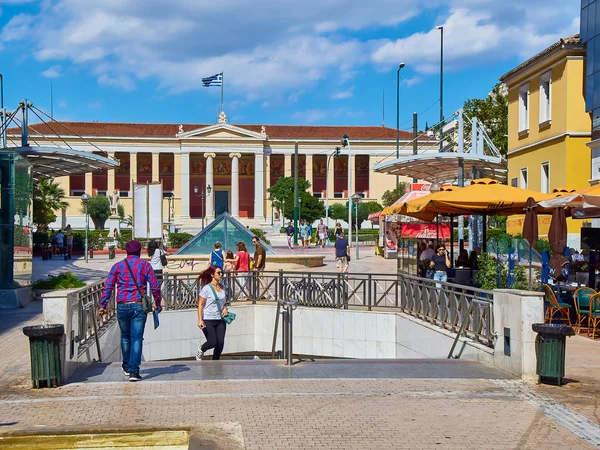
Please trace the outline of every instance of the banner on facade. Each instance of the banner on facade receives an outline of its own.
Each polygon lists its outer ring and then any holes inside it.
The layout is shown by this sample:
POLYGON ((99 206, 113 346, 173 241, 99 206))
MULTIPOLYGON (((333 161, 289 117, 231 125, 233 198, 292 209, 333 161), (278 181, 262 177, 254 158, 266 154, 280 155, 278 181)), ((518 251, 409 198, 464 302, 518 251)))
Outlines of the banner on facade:
POLYGON ((402 223, 401 228, 401 237, 404 238, 431 239, 437 239, 438 235, 438 226, 439 228, 439 239, 450 239, 450 226, 447 224, 441 224, 437 225, 434 223, 422 224, 424 223, 402 223))
POLYGON ((163 213, 162 209, 163 199, 163 187, 161 182, 145 183, 137 183, 133 182, 133 239, 162 239, 162 229, 163 213))

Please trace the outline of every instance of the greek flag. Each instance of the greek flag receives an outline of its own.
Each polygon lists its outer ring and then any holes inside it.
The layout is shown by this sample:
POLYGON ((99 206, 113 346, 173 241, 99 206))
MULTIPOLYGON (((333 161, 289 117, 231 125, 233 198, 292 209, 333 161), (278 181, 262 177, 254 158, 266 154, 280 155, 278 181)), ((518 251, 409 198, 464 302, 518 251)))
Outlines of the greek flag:
POLYGON ((202 83, 204 87, 221 86, 222 86, 222 80, 223 74, 221 71, 221 73, 213 75, 213 76, 202 78, 202 83))

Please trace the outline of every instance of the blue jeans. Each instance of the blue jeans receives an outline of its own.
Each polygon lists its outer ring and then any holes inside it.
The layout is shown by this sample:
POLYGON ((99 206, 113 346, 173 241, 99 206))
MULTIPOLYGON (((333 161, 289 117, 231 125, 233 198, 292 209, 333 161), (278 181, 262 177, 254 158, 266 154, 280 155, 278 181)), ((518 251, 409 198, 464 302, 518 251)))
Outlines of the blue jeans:
POLYGON ((441 271, 435 271, 434 274, 433 279, 436 281, 446 282, 447 280, 447 272, 441 271))
POLYGON ((139 372, 141 361, 143 336, 147 315, 144 311, 141 304, 133 303, 123 303, 117 305, 117 317, 121 333, 121 346, 124 366, 132 373, 139 372))

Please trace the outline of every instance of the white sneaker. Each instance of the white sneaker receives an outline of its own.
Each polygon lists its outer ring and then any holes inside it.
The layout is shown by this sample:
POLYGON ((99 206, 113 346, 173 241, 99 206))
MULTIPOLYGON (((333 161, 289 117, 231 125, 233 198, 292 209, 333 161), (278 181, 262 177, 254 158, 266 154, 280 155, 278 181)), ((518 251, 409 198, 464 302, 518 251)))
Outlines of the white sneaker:
POLYGON ((205 353, 201 350, 201 346, 199 346, 196 354, 195 357, 197 361, 201 361, 204 354, 205 353))

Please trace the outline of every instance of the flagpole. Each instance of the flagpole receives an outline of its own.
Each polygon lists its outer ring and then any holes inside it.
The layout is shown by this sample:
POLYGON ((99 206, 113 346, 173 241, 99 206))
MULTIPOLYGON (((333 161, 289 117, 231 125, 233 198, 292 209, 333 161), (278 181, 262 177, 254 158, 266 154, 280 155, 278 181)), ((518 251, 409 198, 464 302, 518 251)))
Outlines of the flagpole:
POLYGON ((224 112, 223 92, 224 83, 224 79, 223 72, 221 72, 221 112, 224 112))

